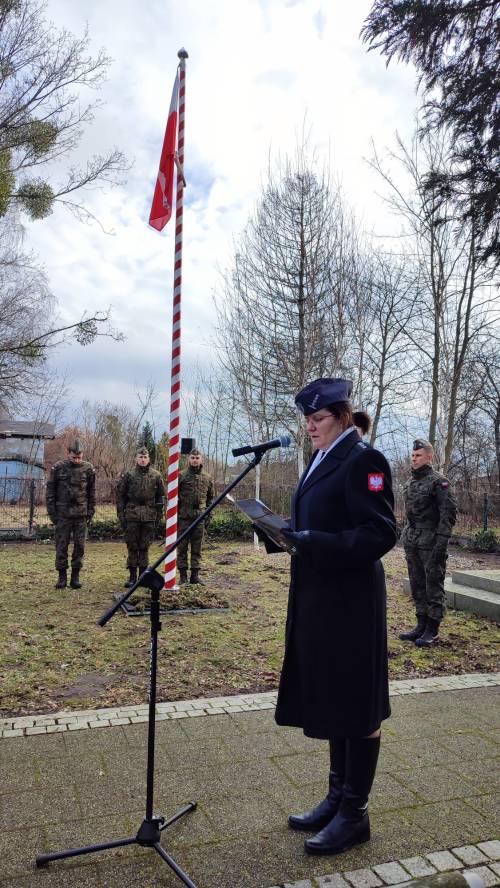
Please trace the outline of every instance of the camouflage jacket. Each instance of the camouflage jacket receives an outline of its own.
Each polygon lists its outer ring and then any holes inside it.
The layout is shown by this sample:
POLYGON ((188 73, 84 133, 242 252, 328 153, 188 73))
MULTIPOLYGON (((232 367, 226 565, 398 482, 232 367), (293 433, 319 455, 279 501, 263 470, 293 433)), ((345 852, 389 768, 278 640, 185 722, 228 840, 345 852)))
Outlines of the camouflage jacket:
POLYGON ((49 518, 55 523, 60 519, 79 518, 91 519, 95 511, 95 471, 91 463, 85 461, 79 464, 75 464, 68 458, 55 464, 51 469, 46 488, 46 505, 49 518))
POLYGON ((197 470, 192 467, 188 467, 187 471, 181 475, 179 485, 179 497, 178 516, 180 519, 192 521, 208 507, 214 498, 214 486, 212 478, 207 473, 202 470, 197 470))
POLYGON ((120 522, 123 526, 129 521, 153 522, 161 520, 163 516, 163 507, 165 491, 160 473, 149 466, 143 467, 136 466, 135 468, 124 473, 118 484, 117 491, 117 512, 120 522))
POLYGON ((430 465, 427 465, 413 471, 404 488, 404 497, 406 513, 406 520, 401 539, 405 545, 418 545, 428 548, 433 548, 437 541, 444 545, 450 536, 456 520, 456 503, 448 480, 430 465))

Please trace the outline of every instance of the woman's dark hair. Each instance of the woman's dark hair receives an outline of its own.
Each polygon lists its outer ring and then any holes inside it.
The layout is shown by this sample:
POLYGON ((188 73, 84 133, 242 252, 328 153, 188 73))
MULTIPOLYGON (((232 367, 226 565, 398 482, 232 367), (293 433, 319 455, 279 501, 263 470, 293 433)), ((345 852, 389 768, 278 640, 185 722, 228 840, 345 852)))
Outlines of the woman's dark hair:
POLYGON ((361 431, 362 435, 368 434, 372 424, 372 419, 366 411, 361 410, 359 411, 354 411, 353 416, 353 421, 355 426, 361 431))
POLYGON ((370 430, 372 423, 371 418, 367 412, 362 410, 353 412, 350 402, 344 401, 342 402, 337 402, 327 406, 325 409, 329 411, 333 416, 341 422, 343 431, 353 425, 361 431, 363 436, 370 430))
POLYGON ((340 421, 344 432, 350 426, 354 424, 354 421, 351 403, 347 401, 342 401, 340 402, 336 402, 325 407, 334 417, 340 421))

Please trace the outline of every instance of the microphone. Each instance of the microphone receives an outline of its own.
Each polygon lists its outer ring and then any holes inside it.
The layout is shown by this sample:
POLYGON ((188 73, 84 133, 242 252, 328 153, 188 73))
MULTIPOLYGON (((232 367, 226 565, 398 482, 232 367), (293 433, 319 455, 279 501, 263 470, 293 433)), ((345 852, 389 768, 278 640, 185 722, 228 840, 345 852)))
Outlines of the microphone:
POLYGON ((252 453, 261 454, 270 449, 281 447, 289 447, 291 443, 291 438, 288 436, 282 436, 271 440, 254 445, 248 445, 238 448, 232 450, 232 455, 236 457, 252 453))

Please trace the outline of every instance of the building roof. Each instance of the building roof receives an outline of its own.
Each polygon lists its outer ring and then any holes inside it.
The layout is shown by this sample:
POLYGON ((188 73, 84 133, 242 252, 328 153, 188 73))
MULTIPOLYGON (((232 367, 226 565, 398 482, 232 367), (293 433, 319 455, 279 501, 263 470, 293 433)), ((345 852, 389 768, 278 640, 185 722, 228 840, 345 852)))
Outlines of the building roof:
POLYGON ((48 423, 40 423, 29 421, 19 421, 8 418, 0 419, 0 438, 14 437, 17 438, 34 438, 53 439, 55 436, 55 425, 48 423))

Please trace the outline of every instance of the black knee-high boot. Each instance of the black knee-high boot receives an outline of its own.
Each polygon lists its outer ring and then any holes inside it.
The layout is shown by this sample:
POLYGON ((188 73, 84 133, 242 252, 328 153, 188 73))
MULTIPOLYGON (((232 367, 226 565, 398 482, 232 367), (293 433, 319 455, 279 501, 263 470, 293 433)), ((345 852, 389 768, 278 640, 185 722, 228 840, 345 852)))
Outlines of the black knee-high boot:
POLYGON ((305 841, 305 850, 311 854, 338 854, 358 844, 368 841, 370 837, 370 826, 367 808, 369 795, 375 775, 380 747, 380 737, 374 738, 351 738, 347 739, 346 773, 341 802, 337 813, 333 820, 316 835, 305 841))
POLYGON ((295 830, 312 831, 320 830, 333 819, 338 810, 342 795, 342 789, 345 777, 346 740, 342 737, 336 737, 329 741, 330 747, 330 758, 329 789, 326 798, 314 808, 302 814, 290 815, 288 819, 289 826, 295 830))

